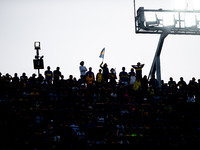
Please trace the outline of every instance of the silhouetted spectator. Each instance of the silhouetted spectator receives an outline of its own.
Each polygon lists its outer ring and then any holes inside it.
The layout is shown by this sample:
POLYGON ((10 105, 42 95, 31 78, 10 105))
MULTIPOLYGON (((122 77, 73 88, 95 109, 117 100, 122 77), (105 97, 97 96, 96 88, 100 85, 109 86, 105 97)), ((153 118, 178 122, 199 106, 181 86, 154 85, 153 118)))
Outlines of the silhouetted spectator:
POLYGON ((141 81, 140 78, 136 78, 135 84, 134 82, 132 89, 133 88, 134 91, 140 91, 142 87, 141 81))
POLYGON ((29 77, 28 81, 30 82, 31 86, 35 86, 37 78, 36 80, 36 74, 34 72, 31 77, 29 77))
POLYGON ((23 75, 20 76, 20 81, 23 82, 27 82, 28 78, 25 72, 21 74, 23 75))
POLYGON ((146 75, 144 75, 141 81, 141 85, 143 96, 143 97, 147 98, 148 84, 149 83, 146 75))
POLYGON ((60 79, 61 75, 62 75, 60 71, 60 67, 57 67, 56 70, 53 71, 53 83, 56 84, 57 84, 60 79))
POLYGON ((136 99, 137 100, 141 100, 142 94, 141 96, 142 84, 140 78, 136 78, 136 81, 134 83, 132 89, 133 87, 133 93, 136 99))
POLYGON ((131 68, 131 69, 128 75, 129 75, 129 84, 132 86, 136 80, 136 76, 134 70, 134 68, 131 68))
POLYGON ((14 77, 12 77, 12 84, 15 85, 19 84, 19 78, 17 72, 16 74, 15 72, 14 77))
POLYGON ((73 75, 69 75, 69 78, 66 80, 68 87, 73 87, 74 84, 73 75))
POLYGON ((153 87, 155 91, 158 87, 158 82, 156 78, 155 79, 155 75, 153 75, 149 81, 149 85, 151 85, 152 89, 153 87))
POLYGON ((43 81, 44 79, 44 78, 42 74, 39 74, 38 78, 37 76, 37 79, 40 85, 43 81))
POLYGON ((45 80, 49 83, 47 84, 52 84, 52 78, 53 74, 50 67, 51 66, 47 66, 47 70, 44 72, 45 78, 45 80))
POLYGON ((86 75, 87 69, 85 65, 84 67, 84 61, 81 61, 80 64, 79 68, 80 72, 80 75, 82 78, 83 79, 86 81, 86 75))
POLYGON ((109 80, 110 78, 109 83, 110 87, 115 87, 116 83, 116 79, 117 79, 116 73, 114 69, 115 68, 111 68, 109 75, 109 80))
POLYGON ((125 86, 128 86, 128 74, 125 70, 125 67, 122 67, 122 70, 119 74, 119 83, 125 86))
POLYGON ((103 81, 107 84, 108 83, 109 75, 109 71, 107 63, 104 63, 104 65, 102 67, 103 61, 100 65, 100 67, 103 71, 103 81))
POLYGON ((180 91, 185 92, 186 92, 187 89, 187 85, 183 78, 184 77, 180 77, 180 81, 178 81, 177 85, 180 91))
POLYGON ((89 71, 87 72, 86 73, 86 80, 87 86, 90 86, 94 84, 95 82, 95 78, 94 74, 92 70, 92 67, 89 67, 89 71))
POLYGON ((174 81, 172 77, 171 76, 168 82, 168 85, 169 89, 174 90, 178 89, 177 88, 177 85, 175 81, 174 81))
POLYGON ((195 98, 198 94, 198 85, 195 78, 193 76, 192 80, 189 81, 188 88, 188 95, 193 96, 195 96, 195 98))
POLYGON ((144 64, 142 64, 139 62, 138 61, 137 65, 132 65, 132 66, 136 71, 136 77, 140 78, 141 80, 142 76, 142 69, 144 66, 144 64))
POLYGON ((98 86, 102 85, 103 81, 103 78, 102 69, 99 69, 99 71, 96 75, 96 85, 98 86))
POLYGON ((84 76, 80 76, 79 80, 78 78, 78 82, 79 88, 80 86, 85 87, 86 81, 85 77, 84 76))

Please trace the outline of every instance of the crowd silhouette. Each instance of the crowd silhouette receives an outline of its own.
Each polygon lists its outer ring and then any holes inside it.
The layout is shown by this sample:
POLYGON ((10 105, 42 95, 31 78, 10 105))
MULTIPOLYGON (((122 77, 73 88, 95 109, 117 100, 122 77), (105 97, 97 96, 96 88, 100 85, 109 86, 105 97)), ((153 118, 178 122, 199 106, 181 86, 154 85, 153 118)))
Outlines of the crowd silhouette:
POLYGON ((136 73, 135 68, 131 68, 130 72, 126 72, 126 68, 124 66, 118 76, 114 68, 108 69, 108 65, 101 63, 98 74, 94 74, 91 67, 87 70, 83 60, 80 64, 80 78, 76 79, 71 74, 66 80, 58 67, 52 72, 49 65, 44 74, 38 75, 34 74, 28 78, 25 72, 19 77, 17 73, 12 77, 8 73, 4 75, 0 74, 0 135, 0 148, 8 150, 25 148, 34 150, 47 149, 83 149, 87 150, 107 148, 124 149, 136 148, 149 149, 156 149, 164 147, 169 148, 190 148, 199 146, 200 134, 200 115, 199 111, 200 93, 200 80, 193 79, 187 84, 182 76, 177 83, 171 76, 167 83, 162 82, 161 88, 158 88, 158 82, 154 76, 149 81, 146 75, 142 75, 141 69, 136 73))

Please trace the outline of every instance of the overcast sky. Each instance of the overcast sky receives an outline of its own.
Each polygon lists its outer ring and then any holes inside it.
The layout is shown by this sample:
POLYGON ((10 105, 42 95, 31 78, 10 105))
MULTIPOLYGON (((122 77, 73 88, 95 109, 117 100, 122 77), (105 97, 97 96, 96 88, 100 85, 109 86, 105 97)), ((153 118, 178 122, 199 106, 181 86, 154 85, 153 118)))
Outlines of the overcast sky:
MULTIPOLYGON (((13 76, 15 72, 20 76, 24 71, 29 76, 38 71, 33 69, 33 60, 36 54, 34 47, 34 41, 41 41, 41 46, 40 55, 44 55, 44 69, 39 71, 43 74, 47 67, 50 66, 52 71, 58 66, 66 79, 71 74, 78 79, 80 75, 79 68, 80 61, 84 61, 87 68, 92 67, 95 74, 98 72, 99 66, 102 60, 99 56, 101 50, 105 47, 105 55, 104 62, 108 64, 109 69, 116 68, 117 74, 118 75, 122 67, 126 67, 126 71, 129 72, 132 66, 138 62, 144 63, 143 75, 148 75, 152 64, 153 59, 159 39, 159 35, 136 34, 134 27, 134 9, 133 0, 0 0, 0 50, 1 54, 0 65, 0 72, 4 74, 8 73, 13 76)), ((200 57, 200 36, 178 35, 168 35, 164 43, 161 55, 161 77, 166 83, 172 76, 177 82, 182 75, 187 83, 193 77, 200 79, 200 70, 199 66, 200 62, 199 55, 200 57)), ((148 9, 149 8, 157 9, 161 8, 166 9, 173 9, 172 1, 160 0, 136 0, 136 8, 142 6, 148 9)))

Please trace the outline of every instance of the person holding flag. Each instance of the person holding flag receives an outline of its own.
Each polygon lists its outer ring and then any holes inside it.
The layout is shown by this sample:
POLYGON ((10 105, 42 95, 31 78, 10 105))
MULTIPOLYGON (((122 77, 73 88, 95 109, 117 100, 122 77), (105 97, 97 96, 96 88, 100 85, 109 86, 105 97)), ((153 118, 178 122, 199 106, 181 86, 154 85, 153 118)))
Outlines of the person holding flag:
POLYGON ((107 63, 106 62, 103 66, 104 54, 105 56, 105 49, 104 47, 100 53, 100 56, 98 57, 102 58, 102 64, 101 62, 100 67, 103 71, 102 73, 103 75, 103 81, 107 84, 108 83, 109 75, 109 71, 107 63))

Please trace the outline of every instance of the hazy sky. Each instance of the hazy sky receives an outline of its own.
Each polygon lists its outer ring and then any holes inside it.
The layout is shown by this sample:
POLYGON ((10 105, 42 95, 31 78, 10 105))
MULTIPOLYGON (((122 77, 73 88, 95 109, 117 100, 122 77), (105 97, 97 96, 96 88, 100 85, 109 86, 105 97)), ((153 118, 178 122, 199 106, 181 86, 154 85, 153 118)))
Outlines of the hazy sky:
MULTIPOLYGON (((105 57, 104 62, 107 63, 109 68, 116 68, 117 74, 118 75, 122 67, 126 67, 126 71, 129 72, 132 65, 138 62, 144 63, 143 74, 148 76, 159 38, 159 35, 136 34, 134 27, 134 9, 133 0, 0 0, 0 50, 1 54, 0 65, 0 72, 4 74, 8 73, 13 76, 15 72, 20 76, 24 71, 29 76, 38 71, 33 69, 33 60, 36 54, 34 47, 34 41, 41 41, 41 48, 40 55, 44 55, 44 69, 39 71, 43 74, 47 67, 50 66, 52 71, 58 66, 66 79, 71 74, 78 79, 80 75, 79 68, 80 61, 84 60, 87 68, 92 67, 95 74, 98 72, 99 66, 102 60, 99 56, 101 50, 105 47, 105 57)), ((200 79, 200 69, 199 67, 200 61, 199 57, 200 53, 200 36, 176 35, 168 35, 164 43, 161 55, 161 77, 166 83, 172 76, 177 82, 182 75, 187 83, 193 77, 200 79)), ((172 1, 160 0, 136 0, 136 8, 142 6, 146 8, 162 9, 173 9, 172 1)))

